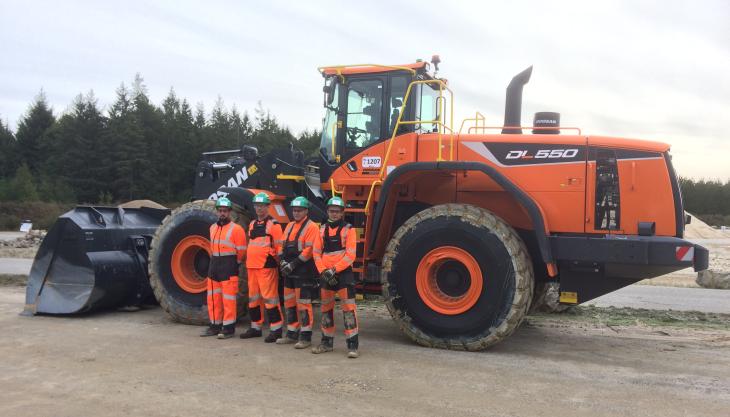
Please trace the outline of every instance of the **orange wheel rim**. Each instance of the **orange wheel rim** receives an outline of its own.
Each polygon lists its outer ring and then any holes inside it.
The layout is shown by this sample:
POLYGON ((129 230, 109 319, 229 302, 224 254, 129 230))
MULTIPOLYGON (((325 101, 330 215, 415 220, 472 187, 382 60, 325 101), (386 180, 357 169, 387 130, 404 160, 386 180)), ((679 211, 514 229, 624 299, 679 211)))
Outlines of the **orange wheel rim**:
POLYGON ((195 267, 196 258, 202 250, 210 257, 209 241, 205 238, 201 236, 194 235, 186 237, 180 241, 173 251, 171 262, 172 272, 173 278, 180 288, 189 293, 200 293, 206 290, 206 277, 200 275, 195 267))
POLYGON ((429 251, 421 260, 416 270, 416 287, 420 297, 427 306, 439 313, 449 315, 455 315, 463 313, 475 305, 481 294, 483 286, 482 271, 474 257, 466 251, 458 247, 444 246, 429 251))

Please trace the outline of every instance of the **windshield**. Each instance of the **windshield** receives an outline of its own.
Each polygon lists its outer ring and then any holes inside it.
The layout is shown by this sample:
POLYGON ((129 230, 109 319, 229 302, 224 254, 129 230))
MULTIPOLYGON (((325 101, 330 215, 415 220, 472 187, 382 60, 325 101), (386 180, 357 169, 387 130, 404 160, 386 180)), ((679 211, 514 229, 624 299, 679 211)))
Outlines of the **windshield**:
POLYGON ((333 97, 332 103, 326 107, 326 113, 324 118, 323 125, 320 148, 321 153, 325 156, 327 160, 332 161, 335 159, 333 149, 333 134, 336 134, 335 127, 337 122, 339 107, 339 84, 335 84, 335 87, 332 93, 333 97))
POLYGON ((383 86, 381 80, 362 80, 360 81, 353 81, 348 85, 347 106, 347 135, 346 148, 362 148, 376 142, 380 139, 383 93, 383 86))

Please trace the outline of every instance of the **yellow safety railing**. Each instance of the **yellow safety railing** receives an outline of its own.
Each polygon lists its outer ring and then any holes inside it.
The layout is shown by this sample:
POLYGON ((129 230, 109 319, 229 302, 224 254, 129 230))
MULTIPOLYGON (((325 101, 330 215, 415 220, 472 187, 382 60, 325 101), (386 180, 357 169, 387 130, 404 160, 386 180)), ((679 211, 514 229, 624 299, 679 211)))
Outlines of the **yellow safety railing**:
POLYGON ((406 91, 393 132, 384 156, 378 178, 379 179, 372 182, 365 208, 366 215, 368 213, 374 192, 375 186, 381 185, 386 173, 388 160, 400 126, 407 125, 434 124, 438 126, 438 150, 437 161, 444 161, 442 152, 443 142, 443 136, 448 132, 450 141, 449 160, 453 160, 454 156, 453 107, 453 91, 446 84, 443 80, 439 79, 413 80, 409 85, 406 91), (437 84, 439 88, 439 96, 437 100, 439 108, 438 119, 434 120, 424 120, 404 121, 402 120, 413 87, 413 85, 437 84), (444 124, 444 110, 445 104, 444 91, 449 92, 449 103, 450 107, 449 116, 449 125, 444 124))
POLYGON ((467 121, 473 121, 474 125, 469 128, 470 130, 475 127, 478 128, 486 128, 486 119, 484 115, 477 111, 474 118, 466 118, 463 120, 459 130, 459 134, 461 134, 465 125, 467 121))

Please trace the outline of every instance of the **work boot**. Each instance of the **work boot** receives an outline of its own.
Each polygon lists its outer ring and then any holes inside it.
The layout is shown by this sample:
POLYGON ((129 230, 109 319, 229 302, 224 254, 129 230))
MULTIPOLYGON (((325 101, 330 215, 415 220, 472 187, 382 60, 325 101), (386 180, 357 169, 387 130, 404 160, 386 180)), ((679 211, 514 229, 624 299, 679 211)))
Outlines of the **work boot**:
POLYGON ((239 337, 242 339, 245 339, 257 337, 261 337, 262 333, 260 329, 250 328, 243 333, 241 333, 239 337))
POLYGON ((321 341, 319 345, 313 348, 312 348, 311 352, 314 354, 318 354, 328 352, 332 352, 333 350, 333 338, 331 337, 323 336, 321 341))
POLYGON ((214 325, 210 324, 199 336, 204 337, 215 336, 219 334, 221 330, 221 326, 219 325, 214 325))
POLYGON ((299 339, 293 348, 298 349, 303 349, 311 346, 311 331, 302 331, 299 335, 299 339))
POLYGON ((297 342, 298 336, 296 331, 290 331, 288 330, 286 334, 287 335, 276 340, 276 344, 293 344, 297 342))
POLYGON ((218 339, 226 339, 231 338, 234 336, 235 332, 235 327, 233 326, 223 326, 221 330, 217 336, 218 339))
POLYGON ((282 330, 280 329, 276 329, 278 330, 270 331, 270 332, 264 340, 265 343, 273 343, 275 342, 282 337, 282 330))
POLYGON ((347 344, 348 352, 347 357, 350 358, 358 358, 359 356, 358 347, 359 343, 358 338, 358 334, 347 339, 347 344))

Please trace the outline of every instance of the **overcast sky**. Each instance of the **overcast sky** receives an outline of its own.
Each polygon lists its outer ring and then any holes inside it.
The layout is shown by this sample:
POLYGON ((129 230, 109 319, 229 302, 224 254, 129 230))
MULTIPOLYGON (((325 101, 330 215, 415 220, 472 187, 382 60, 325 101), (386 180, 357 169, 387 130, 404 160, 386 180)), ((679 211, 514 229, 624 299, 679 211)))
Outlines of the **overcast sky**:
POLYGON ((441 55, 441 72, 454 90, 457 120, 480 109, 492 124, 502 124, 504 89, 513 75, 534 64, 533 76, 524 93, 523 124, 528 125, 535 111, 560 111, 563 126, 581 126, 584 133, 659 140, 672 144, 675 166, 681 176, 730 179, 730 23, 730 1, 529 1, 460 3, 439 1, 279 2, 187 1, 154 2, 12 1, 0 1, 0 117, 13 127, 42 87, 56 113, 65 111, 75 95, 93 89, 102 106, 109 106, 121 81, 129 84, 137 72, 143 74, 151 99, 159 104, 171 87, 193 104, 202 102, 208 112, 219 95, 229 107, 252 111, 259 100, 295 132, 321 125, 322 80, 315 68, 326 64, 371 63, 400 64, 441 55))

